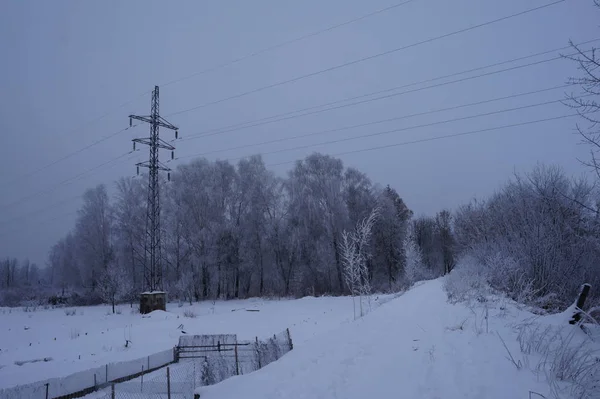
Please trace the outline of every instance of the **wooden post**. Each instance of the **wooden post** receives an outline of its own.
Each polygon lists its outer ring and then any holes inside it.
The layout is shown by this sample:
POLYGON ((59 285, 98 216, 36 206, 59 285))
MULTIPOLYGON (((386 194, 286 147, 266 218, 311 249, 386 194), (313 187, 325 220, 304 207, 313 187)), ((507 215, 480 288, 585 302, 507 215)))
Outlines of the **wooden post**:
POLYGON ((258 367, 259 369, 262 368, 261 361, 261 354, 260 347, 258 339, 258 337, 255 338, 256 342, 256 347, 258 362, 258 367))
POLYGON ((49 399, 49 383, 46 383, 45 386, 46 387, 45 392, 45 398, 48 399, 49 399))
POLYGON ((236 368, 236 375, 239 375, 239 365, 238 352, 238 348, 237 341, 234 347, 235 356, 236 368))
POLYGON ((170 369, 171 368, 167 367, 167 395, 168 399, 171 399, 171 395, 170 380, 170 369))
POLYGON ((97 376, 98 375, 94 374, 94 386, 96 389, 97 385, 97 376))
POLYGON ((141 383, 141 391, 139 391, 143 393, 143 386, 144 370, 144 366, 142 365, 141 383))
MULTIPOLYGON (((591 285, 586 283, 582 285, 580 293, 576 302, 576 305, 577 309, 582 310, 586 300, 587 296, 588 295, 591 288, 591 285)), ((571 324, 577 324, 581 319, 581 312, 577 310, 576 310, 573 316, 569 322, 571 324)))
POLYGON ((179 363, 179 347, 177 346, 176 345, 173 349, 173 361, 177 363, 178 361, 179 363))
POLYGON ((111 386, 111 399, 115 399, 116 398, 115 389, 115 385, 114 382, 111 386))
POLYGON ((147 369, 149 372, 150 368, 149 355, 147 358, 147 369))
POLYGON ((289 328, 286 329, 288 339, 289 347, 290 350, 294 349, 293 348, 293 344, 290 333, 289 328))
POLYGON ((110 381, 108 379, 108 364, 106 364, 105 369, 105 380, 106 382, 110 381))

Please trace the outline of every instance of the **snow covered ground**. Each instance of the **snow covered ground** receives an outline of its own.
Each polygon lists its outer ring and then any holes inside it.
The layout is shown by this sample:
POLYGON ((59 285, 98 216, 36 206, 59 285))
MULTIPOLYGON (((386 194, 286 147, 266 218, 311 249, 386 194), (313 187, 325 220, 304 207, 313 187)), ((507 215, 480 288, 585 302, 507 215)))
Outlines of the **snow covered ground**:
MULTIPOLYGON (((580 398, 594 398, 589 387, 574 393, 566 380, 590 381, 580 370, 590 371, 590 363, 596 362, 597 394, 600 389, 600 359, 598 355, 600 336, 593 342, 579 328, 567 325, 568 314, 536 316, 514 302, 488 293, 486 301, 473 301, 449 304, 444 287, 447 277, 418 284, 400 297, 380 296, 367 316, 354 321, 352 300, 347 297, 306 298, 295 300, 269 300, 255 299, 242 301, 210 302, 180 307, 171 303, 166 312, 155 312, 148 317, 133 313, 125 306, 121 306, 122 314, 107 314, 107 306, 76 308, 76 315, 67 315, 65 309, 43 310, 25 312, 21 309, 0 309, 0 388, 62 376, 110 363, 143 357, 173 347, 182 333, 180 327, 189 334, 236 333, 240 339, 270 336, 289 327, 295 344, 294 350, 259 371, 230 379, 214 386, 198 388, 203 399, 240 398, 382 398, 393 397, 426 399, 489 398, 552 398, 558 396, 567 399, 583 392, 589 395, 580 398), (26 361, 44 358, 53 360, 30 363, 26 361), (184 312, 193 312, 195 317, 183 317, 184 312), (558 355, 562 364, 559 368, 554 361, 558 355), (133 342, 126 349, 125 340, 133 342)), ((459 286, 468 287, 464 275, 455 275, 459 286)), ((89 397, 101 397, 105 393, 98 392, 89 397)))
MULTIPOLYGON (((443 278, 420 284, 402 296, 386 304, 359 320, 322 334, 289 353, 279 360, 254 373, 229 379, 219 384, 197 389, 203 399, 242 398, 246 399, 289 398, 342 398, 346 399, 383 398, 456 399, 461 398, 488 399, 546 398, 551 398, 555 392, 565 398, 572 397, 568 385, 560 382, 551 385, 560 391, 553 391, 547 379, 550 363, 543 363, 542 355, 531 349, 527 355, 522 353, 518 338, 521 331, 524 344, 533 344, 533 339, 545 335, 536 333, 527 339, 525 326, 546 326, 531 331, 544 331, 555 328, 560 331, 571 331, 574 341, 583 342, 585 335, 580 329, 567 325, 565 315, 538 317, 503 299, 471 305, 448 303, 443 287, 443 278)), ((597 381, 600 389, 600 372, 597 381)))
POLYGON ((316 298, 309 297, 296 300, 269 300, 259 299, 207 302, 180 307, 175 303, 168 305, 167 312, 155 312, 148 316, 136 315, 128 305, 120 306, 121 314, 111 314, 109 306, 84 307, 44 310, 40 308, 33 312, 26 312, 21 308, 0 308, 0 389, 56 377, 61 377, 110 363, 139 358, 172 348, 176 345, 182 332, 178 327, 183 323, 183 331, 189 334, 238 334, 238 339, 248 339, 268 337, 289 327, 295 344, 300 346, 311 337, 336 328, 353 319, 352 299, 328 297, 316 298), (184 317, 184 312, 192 312, 196 317, 184 317), (132 341, 126 348, 126 340, 132 341), (250 312, 245 309, 260 310, 250 312))

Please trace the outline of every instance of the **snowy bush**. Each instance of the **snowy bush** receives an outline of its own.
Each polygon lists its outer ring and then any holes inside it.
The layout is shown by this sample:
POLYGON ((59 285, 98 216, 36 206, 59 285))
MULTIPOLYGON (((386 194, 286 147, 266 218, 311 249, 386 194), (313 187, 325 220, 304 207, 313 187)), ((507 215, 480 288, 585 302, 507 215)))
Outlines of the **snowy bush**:
POLYGON ((487 271, 474 257, 466 256, 459 260, 456 267, 444 278, 444 288, 448 296, 448 300, 452 303, 475 300, 482 302, 486 300, 490 292, 489 286, 487 282, 487 271))
POLYGON ((66 316, 72 316, 76 315, 76 310, 74 309, 64 309, 64 312, 66 316))
POLYGON ((428 269, 426 267, 423 260, 422 251, 416 243, 413 237, 409 235, 404 239, 404 250, 406 259, 405 270, 405 280, 407 285, 410 286, 416 282, 434 278, 434 274, 428 269))
POLYGON ((197 316, 197 314, 191 309, 187 309, 183 311, 183 316, 187 318, 196 318, 197 316))

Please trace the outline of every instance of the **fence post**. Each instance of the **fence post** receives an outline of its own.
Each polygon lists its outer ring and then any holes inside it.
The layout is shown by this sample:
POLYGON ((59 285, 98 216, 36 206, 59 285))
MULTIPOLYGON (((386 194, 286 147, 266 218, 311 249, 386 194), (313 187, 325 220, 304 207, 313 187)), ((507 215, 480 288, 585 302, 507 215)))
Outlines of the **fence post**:
POLYGON ((167 393, 168 399, 171 399, 171 395, 170 380, 170 369, 171 368, 167 367, 167 393))
POLYGON ((178 346, 175 346, 173 349, 173 358, 174 362, 179 362, 179 350, 178 346))
POLYGON ((94 377, 94 388, 98 387, 97 386, 97 376, 95 372, 94 377))
POLYGON ((259 369, 262 368, 261 361, 261 355, 260 346, 257 335, 255 338, 256 344, 256 349, 258 361, 258 367, 259 369))
POLYGON ((149 355, 147 358, 147 369, 149 372, 150 368, 149 355))
POLYGON ((108 383, 109 382, 108 377, 108 364, 106 364, 105 369, 105 381, 108 383))
POLYGON ((49 397, 49 383, 46 383, 45 386, 46 387, 45 394, 45 398, 48 399, 49 397))
POLYGON ((290 333, 289 328, 286 328, 287 336, 288 337, 289 349, 292 350, 293 348, 293 344, 290 333))
POLYGON ((235 356, 236 368, 236 375, 239 375, 239 365, 238 352, 238 348, 237 341, 234 347, 235 356))
MULTIPOLYGON (((582 310, 591 287, 591 285, 586 283, 582 285, 580 293, 576 302, 576 307, 580 310, 582 310)), ((573 316, 569 322, 570 324, 574 324, 578 323, 581 319, 581 312, 576 310, 573 316)))
POLYGON ((111 399, 115 399, 116 398, 115 389, 115 385, 114 382, 111 386, 111 399))
POLYGON ((142 365, 141 383, 141 391, 139 392, 143 393, 143 386, 144 370, 144 366, 142 365))

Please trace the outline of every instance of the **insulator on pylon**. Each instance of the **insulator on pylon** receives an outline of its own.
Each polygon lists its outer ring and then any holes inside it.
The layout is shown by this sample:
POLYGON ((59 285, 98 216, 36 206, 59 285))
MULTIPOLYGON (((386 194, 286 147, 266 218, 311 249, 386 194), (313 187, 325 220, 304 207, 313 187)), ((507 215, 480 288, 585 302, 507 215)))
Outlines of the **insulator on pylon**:
POLYGON ((178 139, 178 130, 175 130, 175 139, 178 139))
POLYGON ((171 158, 173 161, 174 157, 174 151, 172 151, 171 154, 171 158))
POLYGON ((137 166, 137 175, 139 175, 139 166, 137 166))
POLYGON ((168 180, 169 182, 170 180, 170 178, 171 174, 169 173, 167 174, 168 180))

